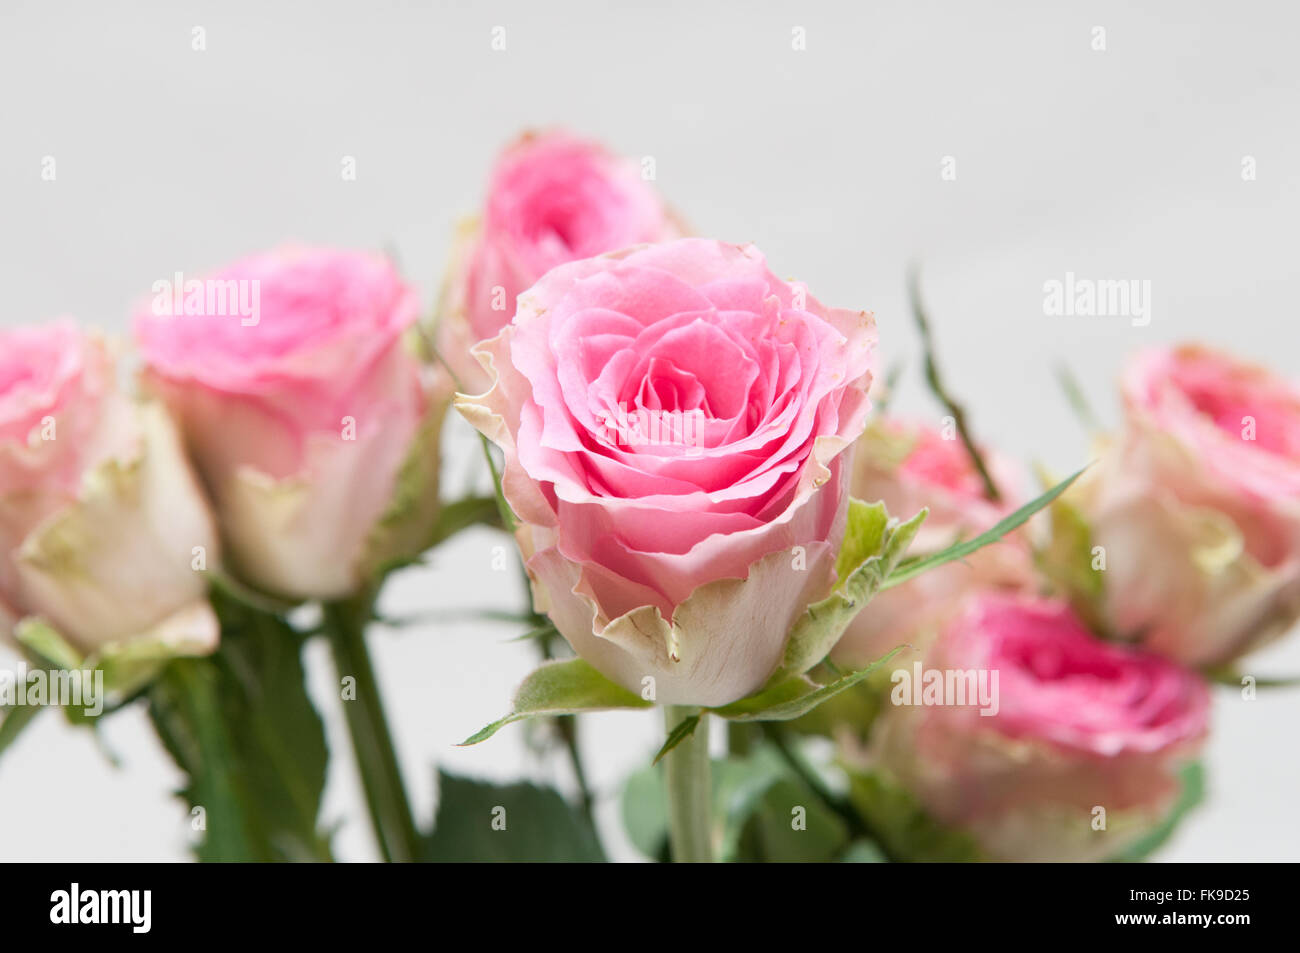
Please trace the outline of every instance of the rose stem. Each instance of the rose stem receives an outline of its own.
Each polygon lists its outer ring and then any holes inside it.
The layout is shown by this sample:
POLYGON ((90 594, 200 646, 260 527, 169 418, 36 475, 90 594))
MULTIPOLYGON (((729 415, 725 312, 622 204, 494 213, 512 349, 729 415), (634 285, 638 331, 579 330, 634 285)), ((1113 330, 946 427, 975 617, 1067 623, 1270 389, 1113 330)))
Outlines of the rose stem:
POLYGON ((388 862, 414 862, 419 854, 419 837, 403 782, 394 744, 384 713, 378 684, 365 641, 366 626, 372 615, 374 592, 365 592, 349 599, 323 604, 324 629, 328 636, 339 677, 352 676, 355 680, 356 698, 342 702, 372 822, 383 859, 388 862))
MULTIPOLYGON (((668 802, 670 845, 674 862, 709 863, 712 859, 710 827, 711 813, 710 768, 708 745, 709 723, 707 713, 699 713, 699 721, 693 733, 664 755, 668 802)), ((688 707, 668 706, 664 709, 666 730, 669 734, 685 719, 694 715, 696 710, 688 707)))
POLYGON ((984 486, 986 498, 993 502, 999 502, 1001 498, 999 491, 971 435, 964 408, 949 394, 941 380, 935 357, 935 349, 928 319, 920 294, 919 271, 913 267, 909 277, 909 296, 914 319, 922 340, 925 376, 928 385, 935 396, 945 406, 953 420, 964 447, 984 486))

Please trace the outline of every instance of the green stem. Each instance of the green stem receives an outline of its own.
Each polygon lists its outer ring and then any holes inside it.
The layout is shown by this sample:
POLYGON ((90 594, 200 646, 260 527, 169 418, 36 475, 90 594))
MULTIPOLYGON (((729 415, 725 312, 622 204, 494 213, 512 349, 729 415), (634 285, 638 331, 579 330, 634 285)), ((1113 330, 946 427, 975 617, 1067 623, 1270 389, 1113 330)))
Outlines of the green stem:
POLYGON ((383 859, 389 862, 414 862, 419 856, 419 837, 403 782, 394 744, 384 713, 379 687, 365 641, 366 626, 372 615, 373 593, 368 592, 346 600, 324 604, 323 628, 329 640, 339 677, 350 676, 355 679, 355 698, 344 700, 343 706, 372 822, 383 859))
MULTIPOLYGON (((710 765, 708 747, 709 722, 707 713, 701 713, 699 722, 693 734, 683 740, 664 756, 668 803, 670 843, 674 862, 707 863, 712 861, 710 765)), ((691 708, 668 705, 665 709, 666 732, 670 733, 682 721, 696 713, 691 708)))
POLYGON ((925 378, 932 392, 946 408, 953 419, 960 438, 969 458, 984 485, 985 495, 991 502, 999 502, 1001 498, 999 491, 972 437, 964 409, 949 393, 941 380, 935 357, 935 349, 927 315, 920 296, 919 272, 913 269, 909 282, 909 294, 914 319, 922 339, 925 378))

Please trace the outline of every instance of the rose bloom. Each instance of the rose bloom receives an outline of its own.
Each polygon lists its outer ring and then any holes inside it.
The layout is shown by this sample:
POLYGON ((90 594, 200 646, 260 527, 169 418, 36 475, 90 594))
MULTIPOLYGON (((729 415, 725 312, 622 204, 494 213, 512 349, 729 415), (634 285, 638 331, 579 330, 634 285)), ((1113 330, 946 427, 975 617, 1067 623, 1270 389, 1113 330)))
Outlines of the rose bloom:
POLYGON ((1096 640, 1063 601, 994 593, 976 593, 942 633, 925 662, 926 670, 997 673, 994 714, 985 715, 977 705, 909 705, 905 685, 894 685, 906 704, 888 706, 874 727, 872 754, 943 824, 967 830, 992 859, 1019 861, 1090 861, 1114 857, 1167 815, 1178 792, 1177 767, 1196 753, 1207 729, 1209 693, 1198 676, 1156 655, 1096 640), (1093 830, 1095 806, 1105 808, 1106 830, 1093 830))
MULTIPOLYGON (((436 431, 425 448, 418 438, 426 421, 436 421, 439 383, 427 377, 404 336, 417 317, 417 297, 384 258, 359 252, 289 247, 241 260, 196 287, 182 315, 169 305, 166 289, 137 314, 136 336, 147 366, 144 382, 175 411, 200 474, 215 501, 233 570, 245 581, 265 591, 292 598, 339 598, 356 590, 376 567, 377 525, 393 504, 399 473, 410 453, 436 454, 436 431), (217 287, 236 289, 257 309, 224 307, 206 292, 217 287)), ((435 467, 419 498, 436 501, 435 467)))
POLYGON ((480 221, 464 225, 444 292, 438 331, 439 350, 465 391, 482 391, 489 381, 469 352, 473 344, 496 335, 514 316, 517 296, 555 266, 641 243, 656 242, 679 236, 682 232, 653 187, 642 176, 638 163, 608 153, 601 145, 556 131, 526 134, 502 152, 491 174, 486 204, 480 221))
MULTIPOLYGON (((857 444, 850 495, 867 502, 882 501, 891 514, 911 514, 927 507, 929 513, 910 549, 916 556, 936 552, 987 530, 1017 507, 1021 477, 1015 464, 1005 457, 982 448, 981 453, 1002 498, 993 503, 961 440, 947 438, 933 425, 893 418, 874 418, 857 444)), ((1032 561, 1023 535, 1015 532, 959 561, 943 565, 873 597, 868 610, 858 613, 833 652, 834 661, 856 668, 871 663, 903 644, 909 646, 895 658, 915 660, 971 590, 986 588, 1032 589, 1032 561)))
POLYGON ((1103 547, 1102 611, 1116 633, 1192 666, 1222 665, 1286 631, 1300 615, 1300 389, 1263 369, 1197 345, 1142 353, 1129 367, 1122 383, 1126 418, 1124 432, 1071 496, 1090 524, 1093 544, 1103 547))
POLYGON ((44 326, 0 330, 0 637, 11 638, 23 620, 42 620, 82 654, 101 654, 143 639, 187 655, 211 650, 219 637, 216 620, 206 600, 207 584, 203 569, 214 566, 219 554, 214 526, 171 421, 157 404, 136 404, 117 390, 113 361, 102 338, 82 332, 68 320, 44 326))
POLYGON ((864 426, 876 325, 869 314, 827 308, 769 272, 759 251, 699 238, 623 251, 558 267, 520 297, 515 322, 476 350, 495 380, 491 390, 479 397, 458 396, 458 409, 505 451, 504 494, 520 521, 518 533, 537 603, 579 654, 613 680, 641 694, 652 677, 657 702, 720 706, 757 690, 776 668, 792 624, 811 602, 829 595, 845 520, 849 447, 864 426))

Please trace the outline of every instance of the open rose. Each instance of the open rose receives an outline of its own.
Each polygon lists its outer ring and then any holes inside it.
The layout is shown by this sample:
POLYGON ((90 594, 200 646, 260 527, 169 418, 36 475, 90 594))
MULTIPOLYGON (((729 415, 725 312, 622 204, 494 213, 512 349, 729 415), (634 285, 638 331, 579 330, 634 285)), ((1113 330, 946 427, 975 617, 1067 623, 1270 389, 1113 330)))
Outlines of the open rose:
POLYGON ((1203 347, 1185 346, 1141 354, 1129 367, 1122 386, 1127 420, 1123 433, 1070 496, 1091 527, 1091 542, 1105 554, 1100 587, 1103 615, 1118 635, 1139 640, 1148 648, 1193 666, 1222 665, 1286 631, 1300 616, 1300 389, 1259 368, 1203 347))
POLYGON ((463 226, 442 302, 438 337, 439 349, 465 391, 477 391, 488 387, 487 378, 469 352, 472 345, 495 335, 514 317, 517 295, 557 265, 634 245, 676 237, 681 233, 655 190, 643 177, 637 163, 608 153, 602 146, 561 132, 528 133, 504 150, 492 171, 485 208, 479 221, 463 226))
MULTIPOLYGON (((988 500, 983 482, 961 441, 933 426, 890 418, 873 419, 858 444, 850 488, 851 496, 868 502, 883 501, 890 513, 907 514, 926 508, 930 512, 910 548, 917 555, 933 553, 985 531, 1013 511, 1020 481, 1016 466, 1002 455, 982 450, 982 457, 1001 495, 999 503, 988 500)), ((965 559, 935 568, 895 588, 876 594, 868 610, 857 615, 833 651, 834 660, 855 668, 874 662, 905 642, 910 648, 897 657, 915 659, 971 590, 994 587, 1023 588, 1033 587, 1031 558, 1022 536, 1015 534, 982 548, 965 559)))
POLYGON ((145 383, 173 408, 200 473, 217 506, 232 569, 249 583, 273 593, 296 598, 338 598, 355 591, 383 558, 396 555, 394 534, 412 534, 404 543, 416 549, 436 503, 437 381, 427 378, 403 336, 417 316, 417 298, 385 259, 360 252, 286 248, 242 260, 208 279, 185 283, 183 308, 171 307, 167 293, 158 296, 137 316, 136 335, 147 365, 145 383), (397 495, 421 511, 384 520, 397 495), (400 472, 423 481, 409 493, 396 494, 400 472), (257 302, 255 319, 228 304, 257 302))
POLYGON ((1123 851, 1169 812, 1178 791, 1177 767, 1195 753, 1207 729, 1209 693, 1199 677, 1154 654, 1102 642, 1092 636, 1064 602, 1001 594, 976 594, 933 645, 924 669, 948 676, 972 673, 992 688, 992 705, 955 704, 963 699, 936 696, 916 706, 916 691, 896 678, 894 701, 874 726, 873 755, 939 822, 970 832, 985 852, 995 859, 1025 861, 1078 861, 1106 859, 1123 851), (1098 807, 1105 809, 1105 828, 1097 829, 1098 807))
POLYGON ((458 397, 457 408, 505 451, 504 493, 521 523, 518 534, 540 611, 546 612, 576 651, 610 678, 640 693, 652 677, 658 702, 719 706, 758 689, 778 665, 791 624, 811 602, 827 596, 835 581, 834 563, 845 520, 848 448, 863 428, 876 328, 869 314, 830 309, 770 273, 757 249, 686 238, 559 266, 520 297, 515 322, 476 350, 496 380, 482 397, 458 397))
POLYGON ((214 565, 218 555, 215 530, 172 423, 158 404, 138 405, 117 390, 113 362, 103 341, 64 321, 45 326, 0 330, 0 638, 25 634, 24 625, 41 621, 80 654, 100 656, 148 641, 161 653, 191 654, 212 650, 218 638, 218 624, 206 600, 207 582, 203 570, 214 565))

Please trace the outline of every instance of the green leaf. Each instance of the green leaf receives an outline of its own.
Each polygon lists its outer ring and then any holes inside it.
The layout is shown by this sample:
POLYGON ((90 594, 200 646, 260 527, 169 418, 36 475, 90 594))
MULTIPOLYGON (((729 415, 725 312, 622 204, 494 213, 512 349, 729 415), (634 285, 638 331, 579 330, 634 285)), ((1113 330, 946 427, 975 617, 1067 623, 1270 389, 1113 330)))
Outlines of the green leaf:
POLYGON ((755 812, 761 809, 768 791, 779 782, 790 777, 790 769, 770 745, 761 744, 745 757, 716 761, 713 767, 715 824, 721 833, 714 839, 718 846, 718 860, 730 863, 740 858, 742 844, 755 812))
POLYGON ((787 777, 779 780, 765 791, 742 836, 742 859, 766 862, 818 863, 834 860, 849 842, 847 825, 798 779, 787 777))
POLYGON ((892 855, 914 862, 977 862, 985 859, 974 840, 965 832, 944 826, 931 817, 910 793, 883 772, 866 772, 849 768, 849 800, 854 809, 866 820, 867 826, 879 836, 892 855))
POLYGON ((890 519, 883 503, 867 503, 851 498, 845 535, 836 563, 838 586, 828 597, 808 607, 792 628, 781 666, 769 682, 769 686, 806 672, 826 657, 853 619, 879 590, 901 559, 927 515, 925 509, 902 524, 890 519))
POLYGON ((767 688, 755 695, 731 704, 710 710, 719 716, 736 721, 785 721, 801 717, 825 701, 858 684, 887 662, 900 650, 901 646, 870 665, 843 676, 825 685, 819 685, 805 676, 795 676, 767 688))
POLYGON ((567 803, 557 791, 524 782, 501 786, 439 772, 439 799, 435 829, 427 839, 422 861, 434 862, 605 862, 605 857, 594 828, 581 812, 567 803))
POLYGON ((852 843, 845 851, 839 860, 844 863, 879 863, 888 862, 887 858, 876 844, 868 840, 860 840, 852 843))
POLYGON ((819 684, 806 675, 799 674, 788 676, 784 679, 768 685, 756 693, 723 706, 711 709, 714 714, 733 721, 762 720, 754 717, 770 710, 782 708, 787 705, 796 704, 819 688, 819 684))
POLYGON ((1037 512, 1054 501, 1084 472, 1084 467, 1032 501, 1021 507, 988 530, 969 540, 954 545, 934 554, 904 562, 891 573, 880 588, 884 590, 901 584, 932 568, 963 558, 1018 528, 1037 512))
POLYGON ((545 663, 529 675, 516 691, 512 713, 486 726, 462 742, 461 746, 477 744, 489 738, 504 726, 520 720, 542 715, 576 714, 588 711, 619 709, 642 709, 652 707, 653 703, 645 700, 611 681, 581 658, 545 663))
POLYGON ((666 786, 662 770, 656 766, 645 766, 627 778, 621 799, 621 813, 625 832, 634 847, 649 859, 666 859, 668 854, 669 822, 667 804, 666 786))
POLYGON ((668 735, 664 743, 655 756, 652 763, 658 764, 666 754, 685 740, 693 735, 702 718, 699 713, 684 718, 668 735))
POLYGON ((1178 798, 1165 819, 1154 829, 1113 859, 1117 862, 1142 862, 1166 842, 1186 815, 1205 798, 1205 782, 1203 766, 1198 762, 1186 764, 1180 771, 1181 790, 1178 798))
MULTIPOLYGON (((784 724, 782 729, 795 735, 833 737, 837 731, 850 730, 862 740, 867 738, 875 719, 883 707, 889 707, 890 672, 883 668, 872 673, 858 685, 827 700, 805 715, 784 724)), ((842 674, 835 670, 834 676, 842 674)))
POLYGON ((192 808, 201 806, 206 827, 197 855, 208 861, 330 860, 328 841, 317 829, 327 758, 323 725, 306 692, 300 637, 282 619, 251 610, 231 599, 215 600, 223 627, 219 651, 206 658, 177 659, 169 663, 148 691, 151 718, 165 747, 188 777, 182 793, 192 808))

